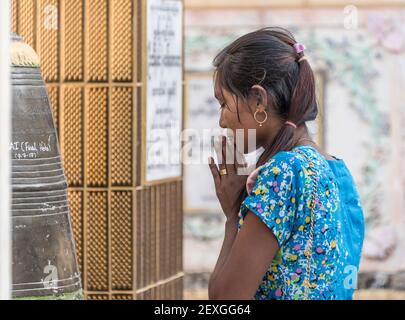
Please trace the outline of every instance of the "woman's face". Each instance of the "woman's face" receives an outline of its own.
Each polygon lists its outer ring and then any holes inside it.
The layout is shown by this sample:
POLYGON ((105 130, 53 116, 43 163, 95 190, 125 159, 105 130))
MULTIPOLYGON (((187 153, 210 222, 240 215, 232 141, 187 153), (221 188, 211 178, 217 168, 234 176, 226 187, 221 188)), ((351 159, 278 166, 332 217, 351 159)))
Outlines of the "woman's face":
MULTIPOLYGON (((270 114, 267 107, 268 120, 261 126, 254 118, 254 113, 258 107, 260 107, 259 99, 252 97, 246 101, 239 98, 234 94, 222 88, 222 91, 218 84, 215 85, 215 96, 221 107, 219 123, 220 127, 232 130, 234 138, 243 133, 243 146, 236 144, 238 151, 245 153, 251 152, 262 146, 270 135, 270 131, 272 131, 270 124, 270 114), (238 117, 238 111, 239 113, 239 120, 238 117)), ((265 118, 264 113, 258 113, 257 117, 260 121, 265 118)))

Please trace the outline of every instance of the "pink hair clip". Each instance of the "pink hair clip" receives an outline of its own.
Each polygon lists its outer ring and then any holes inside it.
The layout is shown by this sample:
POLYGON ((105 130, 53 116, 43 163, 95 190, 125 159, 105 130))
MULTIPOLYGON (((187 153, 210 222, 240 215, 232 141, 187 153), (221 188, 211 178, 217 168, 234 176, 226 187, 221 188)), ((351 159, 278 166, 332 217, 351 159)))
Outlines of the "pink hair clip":
POLYGON ((286 121, 285 124, 287 125, 289 125, 292 126, 295 130, 297 127, 298 126, 294 123, 290 121, 286 121))
POLYGON ((304 51, 306 49, 305 45, 297 42, 298 43, 296 43, 292 46, 295 48, 296 52, 296 53, 300 53, 304 51))

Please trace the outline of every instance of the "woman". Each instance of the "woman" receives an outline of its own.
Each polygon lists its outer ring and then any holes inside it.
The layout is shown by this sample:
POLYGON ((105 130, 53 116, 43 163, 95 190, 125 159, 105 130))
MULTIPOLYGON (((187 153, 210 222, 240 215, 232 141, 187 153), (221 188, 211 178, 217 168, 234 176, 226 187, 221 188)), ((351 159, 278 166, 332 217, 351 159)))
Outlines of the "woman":
MULTIPOLYGON (((351 174, 343 161, 324 153, 309 136, 306 121, 314 120, 317 115, 314 77, 309 63, 304 55, 304 45, 297 43, 289 32, 280 28, 266 28, 242 36, 222 50, 214 60, 215 72, 215 95, 221 106, 220 126, 234 132, 241 130, 256 129, 256 145, 265 149, 258 161, 256 170, 248 177, 237 174, 238 164, 223 161, 217 166, 211 157, 209 165, 214 179, 217 195, 226 217, 225 236, 218 260, 209 282, 209 298, 215 299, 351 299, 356 285, 357 274, 364 235, 364 219, 358 193, 351 174)), ((227 142, 225 137, 217 153, 226 156, 227 142)), ((244 151, 249 151, 245 140, 244 151)))

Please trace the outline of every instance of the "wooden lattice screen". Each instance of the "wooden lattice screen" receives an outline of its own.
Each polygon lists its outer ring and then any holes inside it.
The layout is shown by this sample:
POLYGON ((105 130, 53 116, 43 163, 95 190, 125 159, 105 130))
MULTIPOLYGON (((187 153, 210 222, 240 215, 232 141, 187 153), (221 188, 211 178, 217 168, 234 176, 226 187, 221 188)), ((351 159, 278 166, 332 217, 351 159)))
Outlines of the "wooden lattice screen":
POLYGON ((145 46, 142 36, 145 26, 142 0, 12 0, 12 31, 18 33, 40 56, 43 76, 47 84, 69 187, 69 200, 79 265, 82 277, 85 296, 90 299, 182 299, 182 178, 149 186, 141 185, 140 170, 142 133, 141 129, 143 73, 140 67, 145 56, 145 46))

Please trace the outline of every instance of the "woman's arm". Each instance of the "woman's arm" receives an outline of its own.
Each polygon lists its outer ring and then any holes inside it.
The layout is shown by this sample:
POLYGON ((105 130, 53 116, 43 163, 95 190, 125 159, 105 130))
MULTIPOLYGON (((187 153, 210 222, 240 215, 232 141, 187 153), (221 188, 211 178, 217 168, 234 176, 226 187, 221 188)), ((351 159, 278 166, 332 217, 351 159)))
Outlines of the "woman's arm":
MULTIPOLYGON (((240 197, 241 191, 246 185, 246 176, 237 174, 237 164, 235 151, 233 163, 220 163, 218 168, 212 158, 209 159, 209 164, 214 180, 217 196, 226 217, 225 234, 220 254, 209 282, 209 299, 252 299, 258 287, 278 248, 278 243, 271 230, 253 213, 249 212, 246 216, 241 230, 237 232, 238 213, 240 209, 240 197), (227 173, 221 176, 219 170, 225 169, 227 173)), ((218 156, 222 155, 222 159, 227 159, 227 140, 223 139, 214 146, 218 156)))
POLYGON ((249 211, 244 220, 243 226, 237 234, 236 229, 236 224, 232 225, 227 223, 224 241, 218 261, 209 283, 209 299, 253 299, 256 292, 279 247, 277 240, 271 230, 266 226, 262 220, 253 213, 249 211))
POLYGON ((209 298, 211 298, 210 295, 212 285, 215 283, 218 272, 221 270, 228 256, 234 242, 235 238, 237 234, 237 219, 233 218, 226 221, 225 226, 225 233, 224 238, 219 256, 216 263, 215 267, 210 277, 209 284, 208 283, 209 298))

